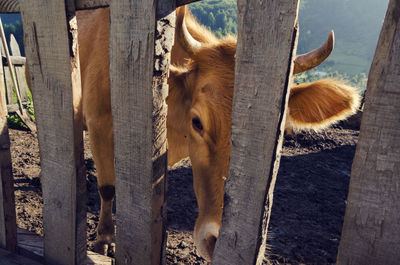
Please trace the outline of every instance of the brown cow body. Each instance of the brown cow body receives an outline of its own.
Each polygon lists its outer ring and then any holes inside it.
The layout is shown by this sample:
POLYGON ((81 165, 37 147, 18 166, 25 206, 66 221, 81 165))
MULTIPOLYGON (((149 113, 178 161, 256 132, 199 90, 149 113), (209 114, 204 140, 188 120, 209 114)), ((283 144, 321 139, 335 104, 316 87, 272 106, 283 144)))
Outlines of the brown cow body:
MULTIPOLYGON (((234 79, 236 40, 233 36, 219 40, 213 34, 201 26, 188 14, 185 19, 184 9, 178 15, 176 33, 176 42, 172 51, 172 64, 170 68, 167 127, 168 149, 168 164, 171 165, 188 156, 192 163, 195 191, 199 209, 194 232, 195 243, 203 257, 210 261, 221 222, 223 201, 223 188, 229 166, 231 115, 234 79), (182 39, 182 24, 202 46, 194 48, 182 39)), ((98 174, 98 183, 101 200, 101 208, 97 239, 97 250, 113 240, 114 230, 111 213, 115 182, 114 167, 113 128, 111 112, 108 47, 109 43, 109 9, 99 9, 78 13, 78 24, 82 85, 82 102, 84 119, 89 132, 91 147, 98 174)), ((331 80, 327 80, 293 87, 290 95, 287 128, 296 130, 322 128, 347 117, 357 109, 359 102, 357 90, 331 80)))

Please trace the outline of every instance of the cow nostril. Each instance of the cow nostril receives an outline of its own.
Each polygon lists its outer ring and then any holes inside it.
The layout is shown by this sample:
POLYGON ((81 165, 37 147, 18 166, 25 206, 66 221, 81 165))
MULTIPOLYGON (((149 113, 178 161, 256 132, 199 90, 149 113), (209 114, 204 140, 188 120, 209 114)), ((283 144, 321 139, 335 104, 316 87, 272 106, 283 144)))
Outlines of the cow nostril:
POLYGON ((218 237, 216 237, 210 233, 209 232, 206 236, 205 241, 205 245, 207 253, 207 255, 209 256, 210 260, 213 254, 217 238, 218 237))

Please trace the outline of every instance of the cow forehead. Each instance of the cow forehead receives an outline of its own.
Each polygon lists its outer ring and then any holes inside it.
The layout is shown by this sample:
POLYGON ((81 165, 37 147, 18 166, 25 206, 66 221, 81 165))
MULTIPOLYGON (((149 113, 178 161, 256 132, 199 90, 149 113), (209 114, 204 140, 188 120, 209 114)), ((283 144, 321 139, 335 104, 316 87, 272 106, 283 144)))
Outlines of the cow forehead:
POLYGON ((208 66, 210 70, 220 70, 220 68, 228 68, 224 70, 228 70, 233 71, 235 66, 236 42, 236 38, 232 37, 233 36, 228 36, 221 40, 217 43, 209 44, 210 45, 205 44, 202 49, 197 52, 194 57, 194 61, 199 62, 197 63, 203 66, 203 67, 208 66))

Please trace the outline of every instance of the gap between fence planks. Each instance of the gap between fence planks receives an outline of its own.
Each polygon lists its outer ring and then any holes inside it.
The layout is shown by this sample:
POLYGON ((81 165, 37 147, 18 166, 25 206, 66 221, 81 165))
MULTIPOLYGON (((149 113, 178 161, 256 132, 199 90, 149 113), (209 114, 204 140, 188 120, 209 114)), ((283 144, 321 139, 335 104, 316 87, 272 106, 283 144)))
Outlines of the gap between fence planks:
POLYGON ((75 15, 70 13, 73 8, 67 1, 61 0, 48 1, 44 0, 36 1, 21 1, 21 5, 25 48, 28 60, 31 88, 33 92, 35 112, 37 121, 42 172, 41 177, 44 205, 43 213, 44 233, 44 246, 45 262, 49 264, 83 264, 86 256, 86 186, 83 154, 82 123, 78 117, 74 117, 72 88, 80 90, 80 81, 77 57, 77 45, 73 45, 76 40, 76 31, 69 32, 71 28, 77 29, 69 25, 75 15))
POLYGON ((286 107, 288 99, 288 88, 292 82, 292 61, 297 45, 297 24, 298 0, 286 1, 278 1, 238 0, 238 40, 236 53, 235 90, 232 117, 231 152, 229 174, 225 184, 225 201, 222 225, 213 258, 213 264, 261 264, 264 257, 266 238, 272 202, 272 194, 279 165, 285 120, 286 107))
POLYGON ((400 11, 400 2, 396 0, 390 0, 386 15, 369 75, 367 87, 365 106, 361 124, 361 129, 351 173, 350 185, 346 211, 337 261, 337 264, 398 264, 400 260, 400 147, 400 11))

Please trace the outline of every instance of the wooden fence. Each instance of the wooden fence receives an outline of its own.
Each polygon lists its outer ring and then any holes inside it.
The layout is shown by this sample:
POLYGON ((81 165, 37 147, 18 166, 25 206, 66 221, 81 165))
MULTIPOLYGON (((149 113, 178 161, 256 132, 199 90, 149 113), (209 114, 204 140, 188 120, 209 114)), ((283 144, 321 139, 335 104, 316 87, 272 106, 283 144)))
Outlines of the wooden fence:
POLYGON ((37 130, 32 117, 27 112, 28 105, 29 103, 28 88, 25 78, 25 70, 26 58, 21 56, 19 46, 15 38, 11 33, 10 37, 10 41, 9 45, 11 50, 11 53, 6 42, 6 37, 4 33, 3 26, 0 18, 0 35, 1 39, 0 46, 0 52, 1 58, 0 67, 2 68, 0 74, 0 82, 5 82, 5 88, 6 94, 4 98, 6 100, 7 110, 8 114, 17 114, 29 129, 34 132, 37 130))
MULTIPOLYGON (((41 153, 42 178, 44 205, 44 262, 51 264, 84 264, 88 262, 86 250, 85 171, 83 162, 81 117, 74 117, 72 107, 72 86, 80 86, 79 59, 77 55, 75 10, 111 6, 110 70, 115 139, 115 158, 117 205, 116 264, 165 264, 165 242, 166 132, 165 128, 168 60, 155 60, 161 56, 168 58, 174 36, 174 11, 177 6, 191 2, 187 0, 120 1, 90 0, 19 1, 3 0, 0 4, 0 12, 21 12, 25 38, 25 47, 30 70, 41 153), (125 47, 143 51, 139 56, 132 56, 125 47), (159 44, 164 49, 154 49, 159 44)), ((260 264, 264 253, 274 185, 279 164, 285 113, 297 42, 297 24, 298 0, 278 1, 238 0, 238 18, 239 28, 232 126, 232 145, 229 177, 225 185, 226 201, 220 234, 213 257, 213 264, 260 264), (266 83, 266 77, 273 77, 266 83)), ((400 259, 400 107, 400 3, 396 0, 391 0, 385 20, 369 77, 366 103, 357 150, 353 165, 348 203, 338 257, 338 264, 396 264, 400 259)), ((1 110, 1 133, 0 238, 0 246, 11 252, 23 251, 17 243, 11 162, 5 108, 3 103, 1 110)))

